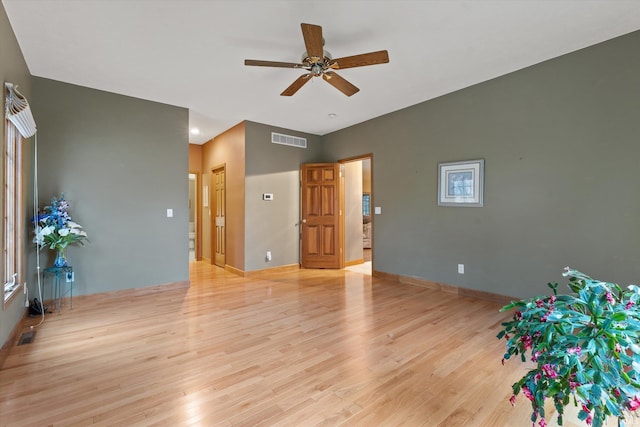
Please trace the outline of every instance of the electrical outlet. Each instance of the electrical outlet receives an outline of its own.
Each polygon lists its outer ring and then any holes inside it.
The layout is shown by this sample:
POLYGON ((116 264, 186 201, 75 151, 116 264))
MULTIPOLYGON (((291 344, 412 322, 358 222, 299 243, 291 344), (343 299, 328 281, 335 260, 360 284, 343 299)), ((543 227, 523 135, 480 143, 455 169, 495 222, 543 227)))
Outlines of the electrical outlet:
POLYGON ((458 273, 460 274, 464 274, 464 264, 458 264, 458 273))
POLYGON ((66 275, 66 283, 69 283, 74 282, 74 273, 72 272, 67 272, 66 275))
POLYGON ((272 260, 272 256, 271 251, 267 251, 266 254, 266 258, 265 258, 267 262, 270 262, 272 260))
POLYGON ((28 290, 27 289, 27 284, 26 281, 23 285, 23 294, 27 294, 28 290))

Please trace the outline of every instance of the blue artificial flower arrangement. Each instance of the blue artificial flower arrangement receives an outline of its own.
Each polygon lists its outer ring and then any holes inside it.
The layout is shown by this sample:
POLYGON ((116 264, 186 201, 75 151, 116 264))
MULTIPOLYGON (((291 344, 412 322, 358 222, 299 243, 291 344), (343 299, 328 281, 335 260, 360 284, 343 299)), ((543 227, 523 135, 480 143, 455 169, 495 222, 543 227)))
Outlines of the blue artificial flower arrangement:
POLYGON ((35 234, 34 241, 39 248, 47 246, 53 250, 59 250, 64 249, 71 244, 78 244, 83 245, 86 238, 87 234, 78 223, 72 221, 68 211, 69 207, 68 203, 65 199, 63 193, 58 197, 51 198, 51 205, 45 207, 38 215, 37 221, 35 221, 35 234))

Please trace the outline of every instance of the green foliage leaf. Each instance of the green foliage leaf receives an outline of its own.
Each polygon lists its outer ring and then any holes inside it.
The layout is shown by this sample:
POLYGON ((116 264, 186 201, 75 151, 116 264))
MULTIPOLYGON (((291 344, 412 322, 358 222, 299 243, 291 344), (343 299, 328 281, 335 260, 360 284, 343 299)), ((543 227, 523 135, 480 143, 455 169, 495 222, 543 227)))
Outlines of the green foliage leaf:
POLYGON ((615 312, 611 315, 610 320, 617 322, 621 322, 625 320, 626 320, 627 316, 625 312, 623 311, 617 311, 619 312, 615 312))

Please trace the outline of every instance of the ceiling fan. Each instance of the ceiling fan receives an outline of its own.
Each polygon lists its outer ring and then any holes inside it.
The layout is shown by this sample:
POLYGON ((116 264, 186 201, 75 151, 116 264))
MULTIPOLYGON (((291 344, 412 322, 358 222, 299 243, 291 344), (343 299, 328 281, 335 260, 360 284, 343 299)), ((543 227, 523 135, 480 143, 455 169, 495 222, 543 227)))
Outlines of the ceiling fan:
POLYGON ((301 27, 306 49, 302 56, 301 63, 293 63, 245 59, 245 65, 287 68, 299 68, 307 71, 282 92, 281 96, 292 96, 313 77, 320 77, 346 95, 351 96, 358 92, 358 88, 337 74, 335 70, 365 66, 380 64, 389 62, 388 52, 384 50, 334 59, 331 54, 323 49, 324 42, 321 26, 302 23, 301 27))

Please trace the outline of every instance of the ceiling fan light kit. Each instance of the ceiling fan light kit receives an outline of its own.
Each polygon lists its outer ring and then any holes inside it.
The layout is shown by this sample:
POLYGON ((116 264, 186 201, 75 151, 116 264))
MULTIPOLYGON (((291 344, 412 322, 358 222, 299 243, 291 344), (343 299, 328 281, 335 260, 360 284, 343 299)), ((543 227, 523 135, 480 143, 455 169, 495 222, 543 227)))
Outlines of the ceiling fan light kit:
POLYGON ((292 96, 313 77, 320 77, 347 96, 351 96, 358 92, 358 88, 337 74, 335 70, 381 64, 389 62, 388 52, 384 50, 351 56, 333 59, 331 54, 324 49, 324 42, 321 26, 302 23, 301 27, 306 50, 302 55, 301 63, 295 63, 255 60, 245 60, 245 66, 263 66, 285 68, 301 68, 308 72, 302 75, 280 94, 283 96, 292 96))

